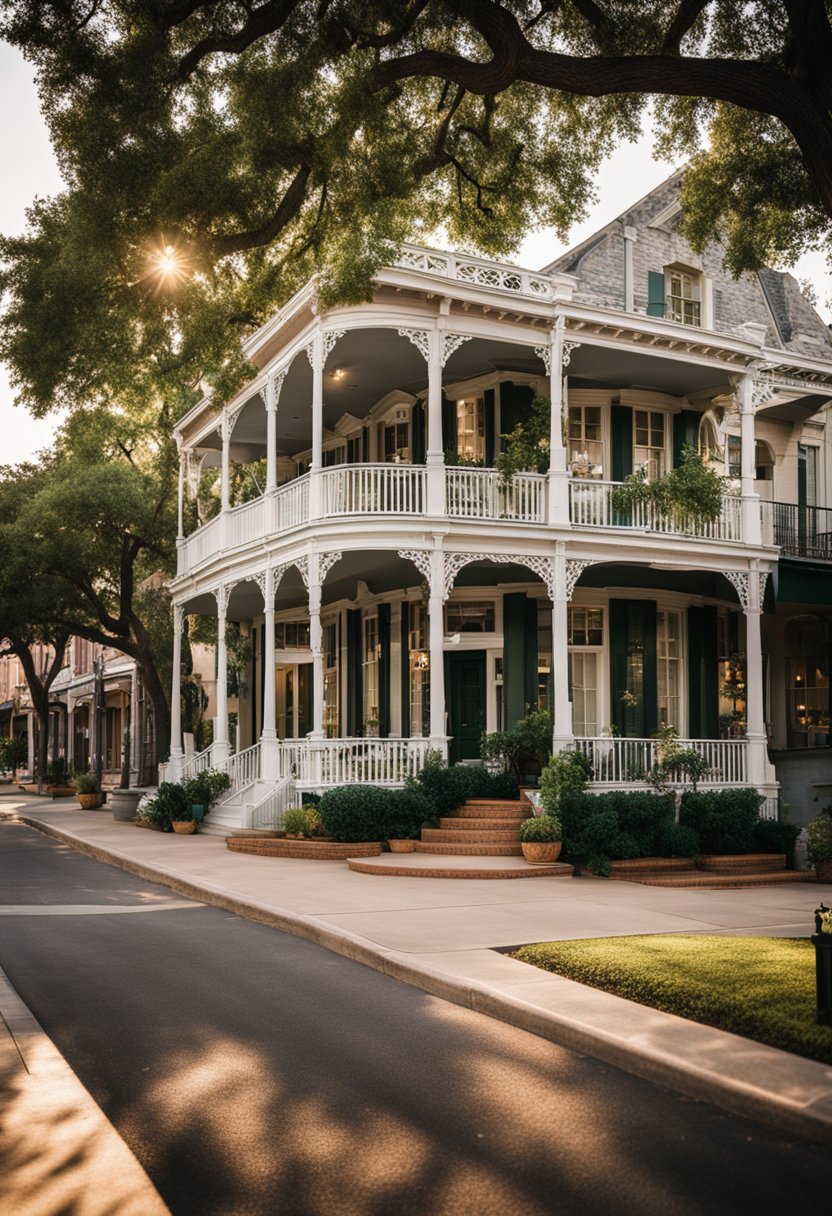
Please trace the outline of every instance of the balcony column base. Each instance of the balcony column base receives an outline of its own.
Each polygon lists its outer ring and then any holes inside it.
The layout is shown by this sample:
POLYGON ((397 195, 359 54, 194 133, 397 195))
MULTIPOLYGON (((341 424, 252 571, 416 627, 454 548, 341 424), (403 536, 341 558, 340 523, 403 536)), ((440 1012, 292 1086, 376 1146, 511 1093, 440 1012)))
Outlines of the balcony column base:
POLYGON ((277 780, 280 776, 280 758, 279 741, 275 732, 268 735, 264 731, 260 737, 261 776, 263 780, 277 780))
POLYGON ((551 526, 566 527, 570 526, 569 495, 570 476, 564 468, 551 468, 548 475, 548 522, 551 526))
POLYGON ((744 494, 741 501, 742 507, 742 539, 747 544, 760 546, 763 542, 761 511, 761 503, 758 494, 744 494))
POLYGON ((446 512, 445 477, 445 469, 443 455, 439 453, 428 453, 426 459, 426 469, 427 491, 426 511, 429 516, 444 517, 446 512))

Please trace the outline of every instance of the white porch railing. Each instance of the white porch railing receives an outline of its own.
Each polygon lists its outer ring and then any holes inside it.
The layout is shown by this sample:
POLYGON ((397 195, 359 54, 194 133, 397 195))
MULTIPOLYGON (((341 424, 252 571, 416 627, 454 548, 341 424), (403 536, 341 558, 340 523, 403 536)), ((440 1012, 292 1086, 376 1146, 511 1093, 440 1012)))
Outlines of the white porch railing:
POLYGON ((177 560, 177 573, 182 574, 193 568, 208 558, 217 554, 221 548, 221 517, 218 515, 193 532, 178 549, 177 560))
POLYGON ((185 761, 182 767, 182 775, 183 779, 194 777, 211 767, 211 758, 212 746, 210 746, 201 752, 195 754, 185 761))
POLYGON ((446 511, 448 516, 483 519, 508 519, 523 522, 542 523, 545 519, 545 477, 538 474, 523 473, 514 475, 510 482, 505 482, 496 470, 464 467, 447 467, 445 472, 446 484, 446 511))
MULTIPOLYGON (((593 765, 595 783, 617 785, 643 783, 656 762, 660 741, 655 739, 608 737, 585 737, 575 739, 576 748, 588 757, 593 765)), ((693 749, 705 758, 711 772, 698 782, 701 786, 747 785, 747 758, 746 741, 742 739, 722 740, 678 739, 673 743, 683 749, 693 749)))
POLYGON ((261 539, 266 533, 266 501, 265 497, 259 497, 232 509, 228 512, 225 539, 226 547, 231 548, 261 539))
POLYGON ((550 300, 554 298, 554 288, 557 278, 497 262, 470 256, 449 254, 416 246, 403 245, 395 261, 394 266, 425 272, 481 287, 491 288, 536 299, 550 300))
POLYGON ((616 512, 613 507, 612 497, 615 490, 624 483, 578 479, 572 479, 570 483, 570 518, 573 525, 607 528, 623 528, 715 540, 738 541, 742 540, 742 500, 736 495, 723 495, 721 514, 716 520, 708 520, 681 511, 661 512, 653 503, 635 503, 625 512, 616 512))
POLYGON ((279 532, 297 527, 307 522, 309 517, 309 474, 305 474, 279 488, 272 498, 272 532, 279 532))
POLYGON ((426 501, 426 469, 422 466, 386 463, 346 465, 325 470, 322 474, 322 510, 324 516, 348 514, 420 514, 424 512, 426 501))
POLYGON ((296 791, 293 779, 285 775, 253 806, 251 827, 257 829, 283 829, 286 809, 301 805, 300 793, 296 791))
POLYGON ((356 738, 317 740, 285 740, 280 743, 281 776, 292 776, 298 785, 312 787, 332 787, 346 784, 361 783, 396 786, 403 784, 408 777, 415 777, 423 766, 430 741, 426 739, 356 738))
POLYGON ((260 744, 258 743, 229 757, 226 768, 231 780, 230 794, 260 779, 260 744))

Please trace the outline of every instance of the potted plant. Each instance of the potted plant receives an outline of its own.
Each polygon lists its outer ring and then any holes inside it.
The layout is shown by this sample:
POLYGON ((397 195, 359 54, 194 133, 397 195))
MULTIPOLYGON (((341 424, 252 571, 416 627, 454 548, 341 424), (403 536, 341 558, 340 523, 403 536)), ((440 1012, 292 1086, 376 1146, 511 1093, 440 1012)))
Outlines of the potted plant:
POLYGON ((194 777, 185 779, 182 784, 190 801, 193 820, 198 823, 209 813, 221 794, 230 788, 231 781, 228 773, 217 769, 210 768, 202 771, 194 777))
POLYGON ((100 791, 96 775, 92 773, 83 773, 76 776, 75 782, 78 800, 82 809, 93 810, 99 809, 104 804, 104 796, 100 791))
POLYGON ((807 856, 810 863, 814 865, 817 877, 820 881, 832 882, 832 803, 824 808, 821 813, 811 820, 807 827, 807 856))
POLYGON ((379 737, 380 725, 380 721, 376 718, 369 718, 364 720, 364 731, 365 737, 379 737))
POLYGON ((110 791, 110 803, 113 819, 117 821, 130 822, 135 819, 138 805, 145 792, 140 789, 132 789, 116 788, 110 791))
POLYGON ((525 860, 532 864, 544 864, 556 861, 560 854, 562 846, 562 831, 560 819, 556 815, 546 814, 526 819, 521 823, 519 831, 522 849, 525 860))
POLYGON ((387 842, 390 852, 395 853, 411 853, 415 851, 416 847, 416 840, 407 838, 389 838, 387 842))

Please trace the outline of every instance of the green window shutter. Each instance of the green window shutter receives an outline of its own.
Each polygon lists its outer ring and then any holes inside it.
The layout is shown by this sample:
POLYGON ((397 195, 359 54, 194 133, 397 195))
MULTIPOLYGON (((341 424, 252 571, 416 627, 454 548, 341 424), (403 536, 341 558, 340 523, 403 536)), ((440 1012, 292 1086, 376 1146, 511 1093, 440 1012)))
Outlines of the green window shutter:
POLYGON ((527 596, 525 607, 524 660, 525 667, 524 676, 524 715, 529 706, 536 707, 538 691, 538 655, 537 600, 527 596))
POLYGON ((702 709, 700 722, 701 738, 714 739, 719 738, 719 671, 717 631, 717 610, 715 606, 706 606, 702 608, 703 664, 702 693, 702 709))
POLYGON ((366 426, 362 428, 362 459, 365 463, 369 462, 370 454, 370 433, 369 428, 366 426))
POLYGON ((425 463, 425 410, 423 402, 417 402, 414 406, 412 412, 412 451, 411 455, 412 463, 421 465, 425 463))
POLYGON ((656 605, 654 601, 610 600, 610 661, 612 720, 621 735, 631 737, 649 737, 657 728, 656 605), (642 691, 636 706, 626 706, 621 699, 625 691, 636 693, 631 669, 640 654, 642 667, 642 691))
POLYGON ((409 737, 411 732, 410 713, 410 669, 409 646, 410 612, 410 603, 404 600, 401 605, 401 681, 400 686, 401 708, 401 737, 409 737))
POLYGON ((612 468, 612 480, 617 481, 622 481, 633 472, 633 426, 632 407, 612 404, 611 411, 612 468))
POLYGON ((665 317, 665 277, 664 272, 648 271, 648 295, 647 316, 665 317))
POLYGON ((362 649, 363 644, 361 610, 347 610, 347 733, 352 736, 362 735, 363 731, 363 682, 362 649))
POLYGON ((698 444, 698 431, 700 419, 700 414, 695 411, 685 410, 673 416, 673 463, 675 468, 681 464, 681 453, 684 446, 688 445, 696 448, 698 444))
POLYGON ((514 387, 514 401, 515 425, 519 422, 528 423, 531 413, 531 404, 534 396, 533 391, 530 386, 519 385, 514 387))
POLYGON ((457 426, 456 403, 448 399, 443 392, 442 403, 443 445, 445 452, 456 453, 458 441, 457 436, 457 426))
POLYGON ((378 606, 379 669, 379 737, 389 737, 391 712, 390 697, 390 664, 391 642, 391 609, 389 604, 383 603, 378 606))
POLYGON ((626 734, 626 708, 620 700, 627 686, 628 611, 630 602, 611 598, 609 605, 609 630, 611 721, 621 735, 626 734))
POLYGON ((526 597, 524 593, 511 593, 503 596, 503 625, 504 637, 503 670, 506 726, 511 727, 525 716, 525 668, 526 597))
POLYGON ((804 509, 807 505, 808 498, 807 489, 807 460, 804 452, 799 451, 798 458, 798 506, 804 509))
POLYGON ((485 467, 493 467, 495 452, 495 393, 493 389, 487 389, 484 393, 485 458, 485 467))
POLYGON ((641 608, 642 636, 644 649, 643 656, 643 683, 644 687, 642 732, 644 737, 650 737, 658 728, 657 681, 657 610, 656 601, 639 601, 634 607, 641 608))
POLYGON ((516 426, 516 418, 514 400, 514 384, 509 381, 504 381, 499 386, 500 430, 501 437, 510 434, 516 426))

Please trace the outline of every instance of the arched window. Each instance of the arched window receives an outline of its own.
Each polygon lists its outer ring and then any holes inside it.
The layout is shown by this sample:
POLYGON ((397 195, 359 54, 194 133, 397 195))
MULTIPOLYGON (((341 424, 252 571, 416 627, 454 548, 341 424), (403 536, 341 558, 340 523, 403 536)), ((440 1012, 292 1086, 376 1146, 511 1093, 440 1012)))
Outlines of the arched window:
POLYGON ((707 462, 715 462, 721 459, 721 452, 716 425, 713 417, 710 413, 706 413, 701 418, 698 431, 698 449, 700 457, 707 462))
POLYGON ((790 747, 830 746, 832 727, 832 715, 830 711, 830 628, 828 621, 814 614, 806 614, 793 618, 787 623, 785 632, 786 682, 788 725, 788 743, 790 747))

